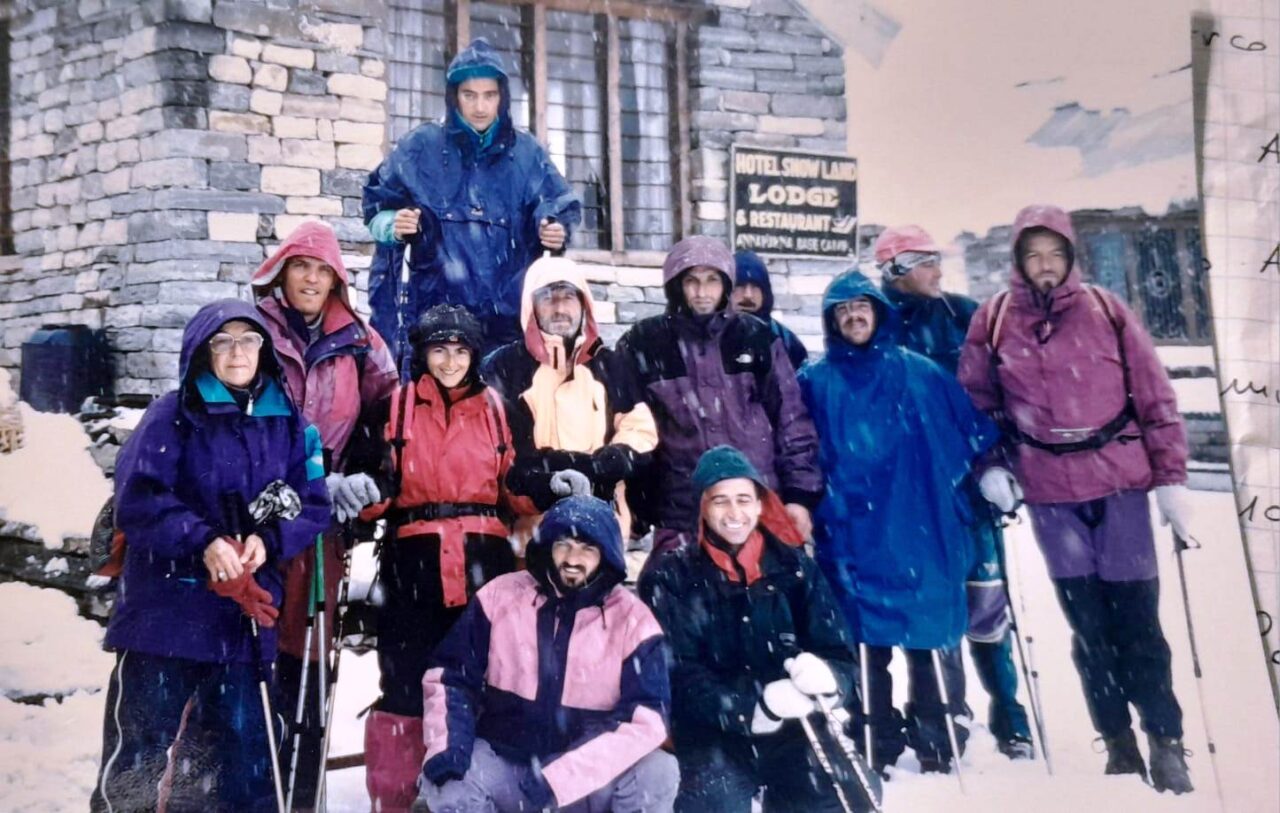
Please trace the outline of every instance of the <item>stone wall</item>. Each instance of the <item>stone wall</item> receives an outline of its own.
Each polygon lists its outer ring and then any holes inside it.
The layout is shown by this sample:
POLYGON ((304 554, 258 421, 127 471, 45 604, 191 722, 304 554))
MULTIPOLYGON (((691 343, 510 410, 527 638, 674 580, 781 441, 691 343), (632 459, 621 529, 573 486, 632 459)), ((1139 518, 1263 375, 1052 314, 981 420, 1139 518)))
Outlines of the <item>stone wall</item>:
MULTIPOLYGON (((11 171, 16 256, 0 258, 0 366, 18 368, 21 344, 43 323, 81 323, 106 330, 118 394, 159 393, 173 386, 183 325, 202 303, 225 296, 248 296, 247 280, 266 254, 303 219, 319 216, 337 228, 349 269, 366 269, 372 247, 358 211, 362 183, 384 154, 388 117, 386 6, 379 0, 16 0, 11 5, 11 171)), ((845 152, 844 72, 840 49, 793 0, 706 0, 713 14, 690 33, 693 230, 727 238, 729 144, 733 143, 845 152)), ((594 265, 590 270, 607 339, 616 338, 630 322, 663 311, 660 270, 650 263, 632 266, 594 265)), ((846 261, 771 260, 778 312, 815 350, 821 347, 818 308, 822 290, 846 261)))
POLYGON ((217 0, 19 0, 12 23, 11 149, 16 259, 0 267, 0 316, 5 324, 0 365, 16 367, 21 343, 42 323, 76 322, 107 330, 118 393, 155 393, 169 389, 176 375, 182 325, 203 303, 225 296, 247 296, 247 279, 271 248, 304 218, 319 216, 336 226, 353 267, 367 266, 368 238, 358 215, 364 175, 381 160, 385 110, 379 3, 330 0, 217 0))

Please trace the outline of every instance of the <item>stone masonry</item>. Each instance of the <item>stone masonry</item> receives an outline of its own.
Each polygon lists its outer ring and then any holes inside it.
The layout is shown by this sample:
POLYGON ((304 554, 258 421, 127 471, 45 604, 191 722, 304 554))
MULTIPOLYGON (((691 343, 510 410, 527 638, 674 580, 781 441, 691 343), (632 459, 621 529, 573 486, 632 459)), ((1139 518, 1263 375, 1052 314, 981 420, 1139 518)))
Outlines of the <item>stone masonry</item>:
MULTIPOLYGON (((16 0, 11 5, 10 165, 16 256, 0 257, 0 366, 17 370, 22 342, 43 323, 83 323, 107 331, 118 394, 146 394, 167 391, 175 381, 182 326, 201 304, 224 296, 248 296, 248 277, 269 251, 303 219, 320 217, 335 227, 361 287, 373 246, 360 218, 361 185, 387 150, 386 6, 379 0, 16 0)), ((727 238, 729 144, 735 143, 845 152, 844 74, 840 48, 793 0, 706 0, 712 15, 690 33, 693 230, 727 238)), ((590 270, 608 338, 615 338, 627 324, 663 310, 660 268, 595 264, 590 270)), ((832 277, 851 262, 811 260, 771 261, 780 316, 816 349, 820 348, 819 296, 832 277)))

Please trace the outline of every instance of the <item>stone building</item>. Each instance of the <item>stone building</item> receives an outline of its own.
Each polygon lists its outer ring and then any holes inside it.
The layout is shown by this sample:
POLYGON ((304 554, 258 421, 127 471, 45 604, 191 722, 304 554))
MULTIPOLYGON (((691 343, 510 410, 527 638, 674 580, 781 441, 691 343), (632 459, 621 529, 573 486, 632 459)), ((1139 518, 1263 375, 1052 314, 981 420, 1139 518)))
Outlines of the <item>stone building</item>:
MULTIPOLYGON (((460 44, 482 34, 503 51, 511 68, 515 122, 536 134, 583 197, 587 219, 570 255, 588 264, 607 338, 616 338, 628 323, 662 310, 660 263, 665 247, 688 233, 728 236, 728 154, 731 143, 845 153, 846 105, 841 46, 793 0, 13 0, 0 6, 0 64, 8 68, 0 84, 0 262, 0 366, 18 368, 21 344, 42 324, 78 323, 105 330, 119 394, 158 393, 174 384, 182 326, 202 303, 224 296, 246 296, 250 271, 302 220, 319 216, 335 226, 362 288, 372 246, 359 214, 365 176, 407 130, 443 113, 443 68, 460 44)), ((819 294, 847 260, 773 260, 779 315, 816 348, 820 345, 819 294)))

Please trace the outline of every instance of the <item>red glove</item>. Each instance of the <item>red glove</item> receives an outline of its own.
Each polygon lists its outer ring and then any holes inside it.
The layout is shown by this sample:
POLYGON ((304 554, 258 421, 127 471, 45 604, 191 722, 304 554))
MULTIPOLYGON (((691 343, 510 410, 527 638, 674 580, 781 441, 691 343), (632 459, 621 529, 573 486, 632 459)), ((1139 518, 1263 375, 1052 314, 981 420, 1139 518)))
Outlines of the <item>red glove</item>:
MULTIPOLYGON (((209 580, 208 586, 217 595, 232 599, 240 605, 244 614, 255 621, 263 628, 273 628, 280 611, 272 603, 272 597, 269 592, 257 584, 247 567, 238 578, 228 581, 209 580)), ((238 555, 243 553, 244 545, 232 539, 226 538, 238 555)))

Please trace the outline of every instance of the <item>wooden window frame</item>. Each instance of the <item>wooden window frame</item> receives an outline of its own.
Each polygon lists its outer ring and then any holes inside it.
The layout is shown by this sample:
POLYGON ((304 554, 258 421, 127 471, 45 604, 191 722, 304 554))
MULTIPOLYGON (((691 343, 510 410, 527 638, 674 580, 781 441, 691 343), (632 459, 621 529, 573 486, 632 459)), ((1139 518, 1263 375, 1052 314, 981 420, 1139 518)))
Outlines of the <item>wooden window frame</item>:
MULTIPOLYGON (((547 36, 547 12, 553 10, 595 15, 604 18, 606 38, 605 80, 607 157, 609 249, 570 249, 569 256, 584 262, 609 265, 661 266, 666 252, 625 249, 625 235, 621 108, 620 20, 635 19, 672 25, 668 57, 674 69, 670 88, 670 138, 672 146, 672 196, 676 209, 673 221, 675 241, 691 234, 693 221, 690 160, 689 65, 688 45, 690 27, 712 12, 705 9, 679 4, 653 5, 635 0, 488 0, 500 4, 522 7, 522 22, 529 41, 525 45, 532 52, 531 67, 531 127, 534 137, 545 146, 548 142, 547 96, 548 74, 546 50, 547 36)), ((448 37, 455 55, 471 43, 471 0, 453 0, 446 12, 450 23, 448 37)))

